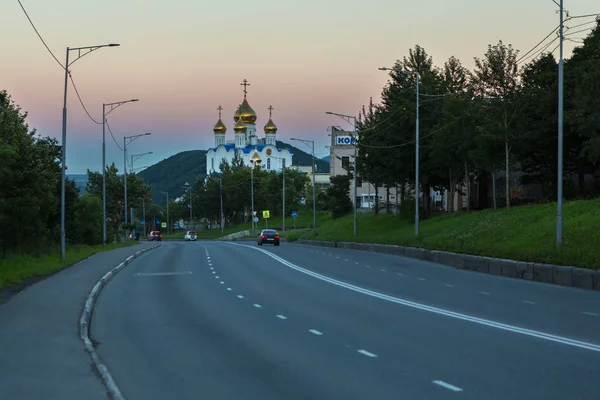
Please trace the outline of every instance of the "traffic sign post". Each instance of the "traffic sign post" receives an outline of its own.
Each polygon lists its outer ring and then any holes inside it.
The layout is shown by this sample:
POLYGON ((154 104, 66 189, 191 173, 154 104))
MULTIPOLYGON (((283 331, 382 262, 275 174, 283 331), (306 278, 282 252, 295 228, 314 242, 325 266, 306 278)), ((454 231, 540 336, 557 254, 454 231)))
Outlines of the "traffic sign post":
POLYGON ((296 228, 296 219, 298 215, 298 212, 296 211, 292 211, 291 215, 293 219, 294 225, 294 231, 296 228))

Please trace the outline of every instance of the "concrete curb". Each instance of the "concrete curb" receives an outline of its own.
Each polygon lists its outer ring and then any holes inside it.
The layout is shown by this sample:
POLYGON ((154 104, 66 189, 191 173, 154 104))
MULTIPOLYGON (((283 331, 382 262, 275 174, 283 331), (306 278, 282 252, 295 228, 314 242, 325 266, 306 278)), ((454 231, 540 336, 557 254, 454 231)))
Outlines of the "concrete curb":
POLYGON ((433 262, 443 265, 471 271, 552 284, 591 290, 600 290, 600 270, 587 269, 569 266, 564 266, 479 256, 418 248, 367 243, 322 241, 300 239, 296 242, 300 244, 312 245, 369 251, 404 256, 433 262))
POLYGON ((95 303, 102 289, 108 281, 122 269, 129 264, 136 258, 145 253, 161 246, 160 244, 155 246, 140 250, 126 259, 117 266, 105 274, 95 285, 92 289, 87 298, 79 320, 79 335, 91 357, 94 364, 98 370, 106 387, 112 399, 117 400, 124 400, 123 396, 107 368, 102 362, 96 351, 95 347, 89 336, 89 329, 92 315, 95 303))

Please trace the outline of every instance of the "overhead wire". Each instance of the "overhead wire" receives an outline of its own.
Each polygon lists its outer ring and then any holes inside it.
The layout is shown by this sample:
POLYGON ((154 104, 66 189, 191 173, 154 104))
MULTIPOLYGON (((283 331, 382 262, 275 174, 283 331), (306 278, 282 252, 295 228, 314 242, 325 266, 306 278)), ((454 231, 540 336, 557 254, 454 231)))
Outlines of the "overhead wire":
POLYGON ((124 151, 124 149, 120 146, 115 137, 113 133, 109 123, 108 120, 105 120, 105 124, 108 129, 109 132, 114 142, 118 148, 122 151, 124 151))
POLYGON ((68 74, 76 94, 82 107, 87 115, 90 119, 92 121, 97 124, 101 124, 101 122, 96 121, 91 115, 88 111, 81 97, 73 79, 71 72, 69 70, 68 74))

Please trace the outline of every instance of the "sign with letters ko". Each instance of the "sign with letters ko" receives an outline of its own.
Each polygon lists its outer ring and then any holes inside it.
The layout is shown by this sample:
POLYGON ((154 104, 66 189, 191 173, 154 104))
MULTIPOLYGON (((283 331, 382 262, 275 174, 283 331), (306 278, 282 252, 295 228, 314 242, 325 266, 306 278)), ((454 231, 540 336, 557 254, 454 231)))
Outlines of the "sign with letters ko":
POLYGON ((335 145, 354 145, 356 142, 354 138, 350 136, 337 136, 335 139, 335 145))

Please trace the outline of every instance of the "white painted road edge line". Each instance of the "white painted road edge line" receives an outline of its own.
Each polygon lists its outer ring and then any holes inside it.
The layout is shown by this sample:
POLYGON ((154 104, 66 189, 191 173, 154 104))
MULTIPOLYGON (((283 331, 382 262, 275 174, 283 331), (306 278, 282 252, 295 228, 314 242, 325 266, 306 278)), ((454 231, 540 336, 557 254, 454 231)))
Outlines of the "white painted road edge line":
POLYGON ((427 305, 380 293, 328 277, 298 266, 274 254, 262 249, 237 243, 227 242, 231 245, 245 247, 262 253, 276 260, 286 266, 297 271, 337 286, 383 300, 424 311, 481 325, 536 338, 596 352, 600 352, 600 345, 559 336, 490 320, 427 305))
POLYGON ((107 368, 102 362, 89 336, 89 329, 93 310, 97 299, 102 289, 107 282, 134 259, 148 251, 158 248, 161 244, 152 247, 146 248, 131 256, 114 268, 105 274, 94 286, 88 295, 81 314, 79 322, 79 335, 85 346, 93 362, 98 370, 103 381, 112 399, 117 400, 125 400, 125 399, 107 368))
POLYGON ((309 329, 309 332, 319 336, 322 335, 323 335, 323 333, 317 330, 313 329, 309 329))
POLYGON ((357 352, 364 355, 372 358, 376 358, 377 356, 376 354, 369 352, 363 349, 359 349, 361 350, 357 350, 357 352))
POLYGON ((439 380, 434 380, 433 383, 445 388, 451 390, 455 392, 459 392, 463 391, 463 389, 447 383, 443 381, 439 380))

